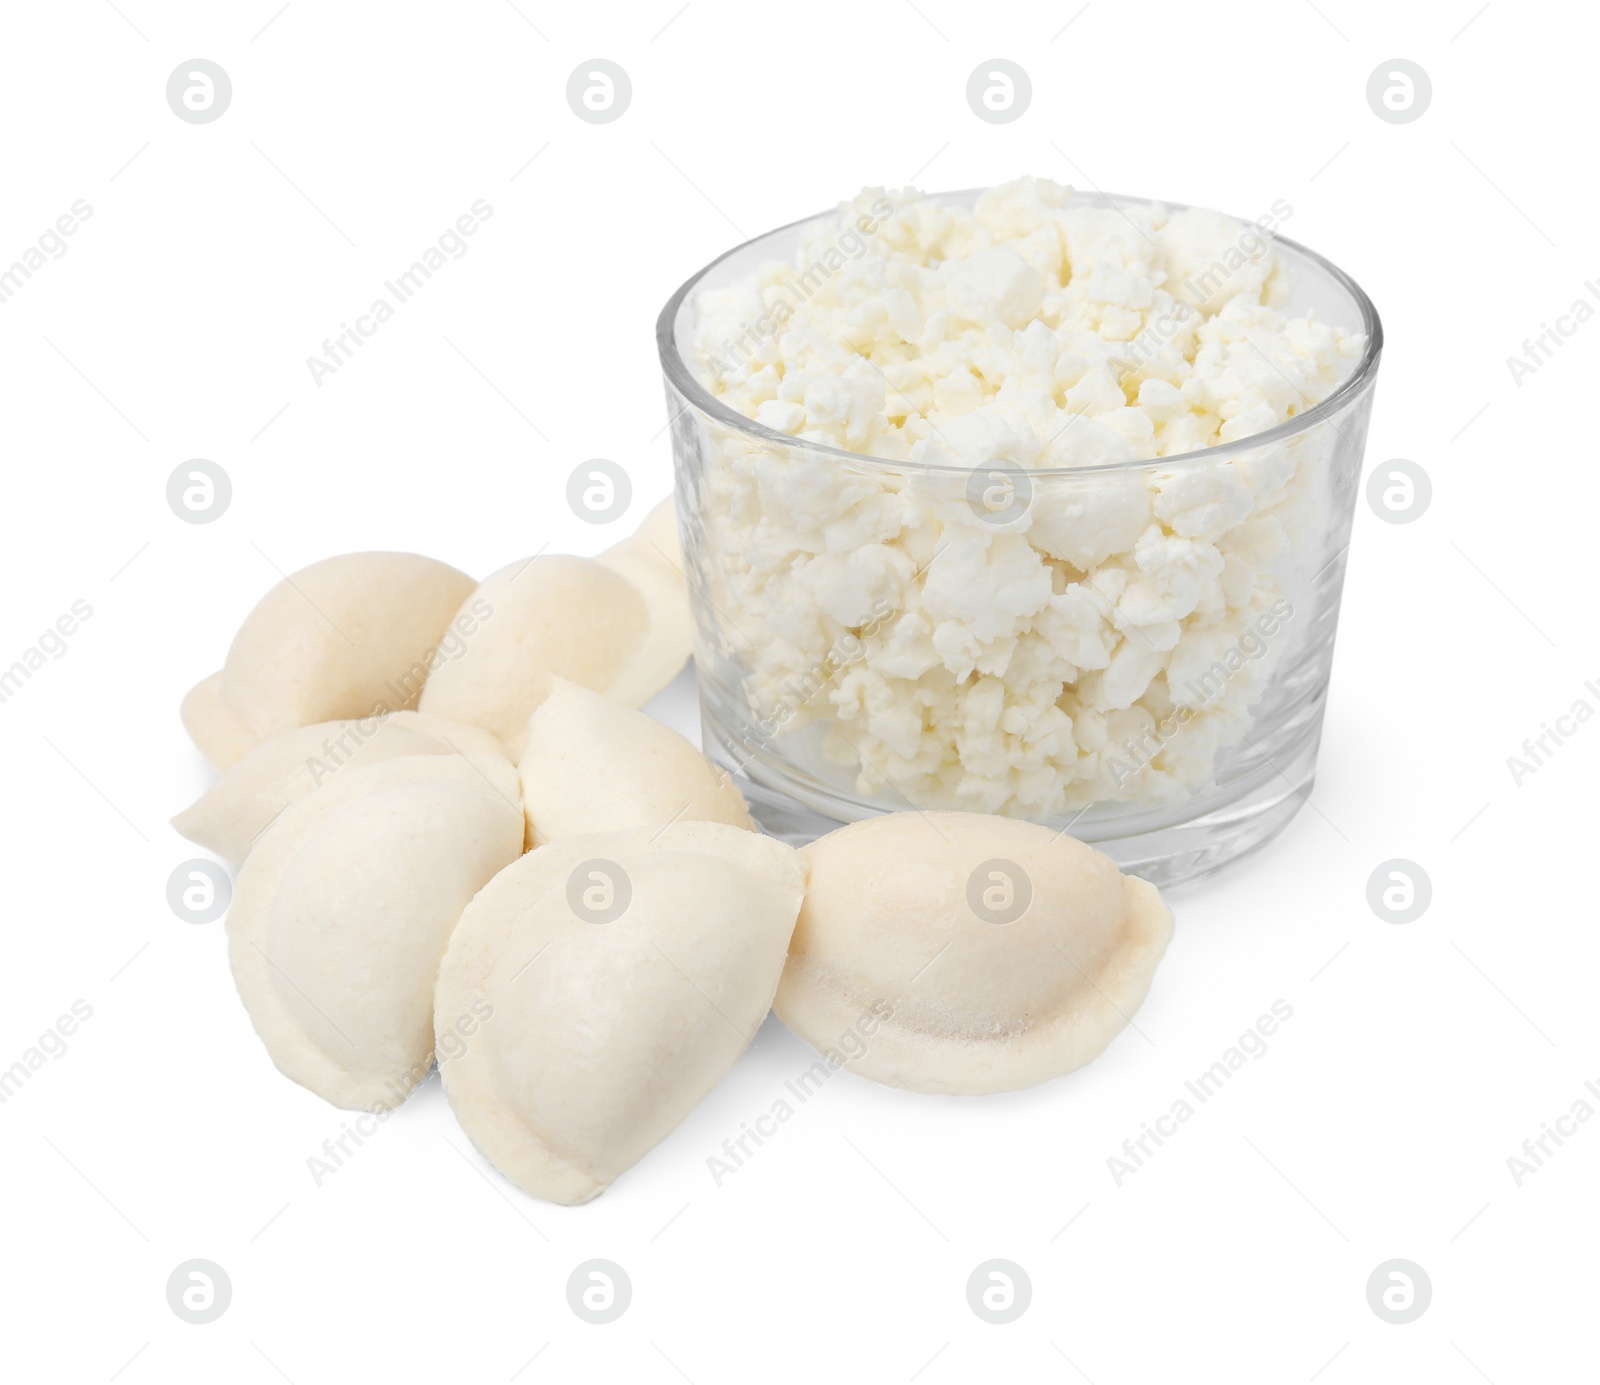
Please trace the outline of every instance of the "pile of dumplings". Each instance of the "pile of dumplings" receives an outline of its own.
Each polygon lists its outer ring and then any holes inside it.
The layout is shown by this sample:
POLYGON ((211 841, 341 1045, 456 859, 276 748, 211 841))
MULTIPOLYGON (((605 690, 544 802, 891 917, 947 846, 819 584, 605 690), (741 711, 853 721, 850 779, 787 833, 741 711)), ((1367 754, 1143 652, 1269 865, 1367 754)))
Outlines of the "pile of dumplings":
POLYGON ((629 538, 595 559, 535 555, 477 582, 417 554, 363 553, 325 559, 282 581, 245 618, 222 667, 183 700, 182 721, 221 778, 173 823, 183 835, 240 866, 227 926, 231 972, 252 1024, 277 1068, 343 1109, 392 1110, 437 1065, 452 1110, 480 1152, 529 1194, 568 1205, 591 1200, 671 1133, 739 1059, 771 1009, 810 1044, 864 1077, 921 1093, 982 1094, 1029 1086, 1077 1068, 1101 1053, 1144 999, 1173 927, 1157 891, 1082 843, 1020 820, 961 813, 892 813, 851 824, 798 850, 758 831, 735 784, 687 741, 640 710, 688 661, 691 623, 670 499, 629 538), (997 862, 1027 881, 1026 907, 999 915, 974 905, 972 882, 997 862), (844 1059, 836 1046, 851 1032, 871 1034, 844 1059))

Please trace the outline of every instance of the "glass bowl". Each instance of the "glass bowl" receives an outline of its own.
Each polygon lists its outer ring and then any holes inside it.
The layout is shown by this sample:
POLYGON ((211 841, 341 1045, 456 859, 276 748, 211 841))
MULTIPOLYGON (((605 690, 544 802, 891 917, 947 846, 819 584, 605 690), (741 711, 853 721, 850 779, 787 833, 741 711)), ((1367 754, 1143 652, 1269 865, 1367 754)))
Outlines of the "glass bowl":
MULTIPOLYGON (((1236 442, 1159 459, 1047 470, 994 460, 975 468, 884 460, 806 441, 748 419, 712 395, 691 367, 696 297, 796 255, 808 230, 839 217, 837 209, 772 231, 726 253, 682 284, 661 312, 656 331, 666 386, 706 753, 732 772, 764 829, 796 845, 870 814, 958 807, 1027 818, 1097 845, 1127 870, 1165 887, 1200 877, 1272 840, 1312 792, 1349 538, 1382 340, 1379 316, 1361 287, 1323 257, 1279 235, 1271 243, 1291 287, 1277 310, 1365 333, 1365 346, 1342 385, 1277 426, 1236 442), (1199 566, 1200 605, 1176 621, 1132 619, 1115 568, 1155 520, 1199 566), (1052 616, 1018 624, 993 581, 1002 555, 1053 575, 1052 616), (962 609, 966 630, 997 630, 983 648, 927 669, 927 631, 948 610, 962 609), (894 515, 859 544, 849 536, 874 509, 894 515), (855 563, 882 580, 849 581, 855 563), (1068 666, 1054 699, 1049 669, 1068 666)), ((1148 208, 1152 199, 1093 195, 1067 204, 1148 208)), ((944 203, 971 208, 982 189, 938 195, 944 203)))

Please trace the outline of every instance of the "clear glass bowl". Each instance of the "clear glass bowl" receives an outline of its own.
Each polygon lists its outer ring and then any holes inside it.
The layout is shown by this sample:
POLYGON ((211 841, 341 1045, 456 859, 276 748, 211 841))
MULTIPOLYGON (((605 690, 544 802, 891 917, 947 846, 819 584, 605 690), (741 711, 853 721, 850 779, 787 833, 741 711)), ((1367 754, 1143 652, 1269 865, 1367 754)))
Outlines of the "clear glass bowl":
MULTIPOLYGON (((1290 276, 1290 297, 1278 310, 1365 333, 1365 351, 1333 394, 1278 426, 1238 442, 1162 459, 1069 469, 933 466, 871 458, 804 441, 762 426, 714 398, 690 367, 696 294, 741 280, 764 263, 793 260, 807 227, 837 217, 832 210, 743 243, 690 278, 665 305, 656 327, 669 407, 706 753, 732 771, 763 828, 793 844, 886 810, 965 808, 1024 817, 1098 845, 1125 869, 1163 886, 1195 879, 1269 842, 1290 820, 1312 790, 1348 545, 1383 334, 1377 312, 1357 283, 1321 256, 1278 235, 1272 246, 1290 276), (1046 707, 1010 712, 1006 638, 995 643, 989 673, 958 674, 884 656, 905 615, 960 601, 974 546, 1030 544, 1082 609, 1049 632, 1051 647, 1078 660, 1055 703, 1071 731, 1046 707), (1133 623, 1093 575, 1107 534, 1128 551, 1151 512, 1210 546, 1200 608, 1173 627, 1133 623), (845 524, 887 496, 897 508, 900 598, 855 611, 821 599, 815 561, 838 562, 838 530, 821 542, 815 527, 789 562, 751 564, 751 547, 802 527, 790 512, 801 497, 814 526, 836 508, 845 524), (1113 705, 1149 675, 1144 694, 1127 709, 1113 705)), ((943 202, 971 207, 981 190, 942 194, 943 202)), ((1110 197, 1120 207, 1148 207, 1151 199, 1110 197)))

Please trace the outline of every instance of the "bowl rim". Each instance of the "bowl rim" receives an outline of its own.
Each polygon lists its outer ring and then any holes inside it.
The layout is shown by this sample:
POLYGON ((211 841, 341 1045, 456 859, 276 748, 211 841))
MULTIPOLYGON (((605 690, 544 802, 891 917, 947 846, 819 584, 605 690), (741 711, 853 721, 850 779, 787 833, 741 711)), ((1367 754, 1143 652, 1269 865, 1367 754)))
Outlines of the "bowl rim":
MULTIPOLYGON (((730 248, 688 277, 670 297, 657 317, 656 340, 663 373, 686 403, 669 422, 674 422, 690 405, 728 427, 760 441, 790 449, 801 449, 865 467, 970 475, 976 467, 897 460, 849 451, 772 429, 736 411, 711 394, 694 375, 678 347, 675 323, 684 303, 702 280, 723 262, 761 241, 803 226, 839 216, 846 203, 831 208, 778 226, 730 248)), ((1353 277, 1324 256, 1292 238, 1264 232, 1270 241, 1288 246, 1320 267, 1344 288, 1358 306, 1366 338, 1361 359, 1337 389, 1309 409, 1269 429, 1234 441, 1164 457, 1148 457, 1084 466, 1026 468, 1033 476, 1066 476, 1211 463, 1288 440, 1334 418, 1374 381, 1383 346, 1382 323, 1374 303, 1353 277)), ((1158 206, 1170 212, 1193 210, 1192 204, 1116 193, 1083 193, 1073 188, 1068 204, 1081 200, 1121 210, 1125 206, 1158 206)), ((917 200, 970 199, 974 201, 992 188, 971 188, 920 195, 917 200)), ((1221 212, 1244 228, 1257 223, 1221 212)))

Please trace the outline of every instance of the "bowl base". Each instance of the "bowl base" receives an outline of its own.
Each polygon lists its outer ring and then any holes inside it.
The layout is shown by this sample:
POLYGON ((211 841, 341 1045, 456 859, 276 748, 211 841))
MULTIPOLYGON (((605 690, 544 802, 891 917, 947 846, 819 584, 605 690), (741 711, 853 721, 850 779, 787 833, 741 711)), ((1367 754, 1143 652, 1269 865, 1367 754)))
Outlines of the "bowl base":
MULTIPOLYGON (((1041 823, 1091 844, 1115 860, 1120 869, 1164 889, 1200 880, 1266 846, 1288 825, 1312 792, 1320 733, 1320 717, 1292 749, 1221 786, 1213 785, 1176 810, 1095 817, 1088 814, 1041 823)), ((860 799, 829 793, 814 783, 785 782, 766 758, 740 756, 702 700, 702 742, 708 756, 731 775, 746 800, 753 818, 766 833, 797 847, 874 812, 915 811, 910 805, 866 807, 860 799)))

